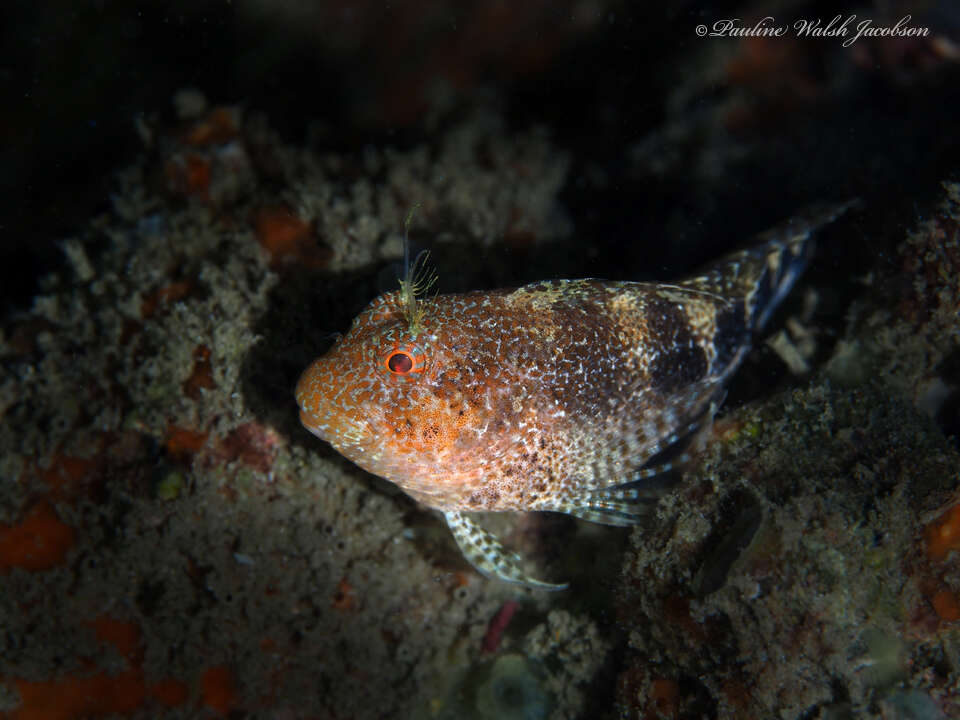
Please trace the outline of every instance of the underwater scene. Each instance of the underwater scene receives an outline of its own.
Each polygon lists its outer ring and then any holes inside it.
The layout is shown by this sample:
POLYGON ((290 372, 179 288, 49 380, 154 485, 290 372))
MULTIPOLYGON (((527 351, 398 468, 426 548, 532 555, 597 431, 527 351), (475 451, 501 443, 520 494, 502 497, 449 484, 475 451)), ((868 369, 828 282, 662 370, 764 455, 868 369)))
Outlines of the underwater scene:
POLYGON ((873 0, 847 5, 806 0, 637 3, 624 0, 354 0, 12 1, 0 26, 0 230, 0 720, 172 719, 375 720, 943 720, 960 716, 960 5, 952 0, 873 0))

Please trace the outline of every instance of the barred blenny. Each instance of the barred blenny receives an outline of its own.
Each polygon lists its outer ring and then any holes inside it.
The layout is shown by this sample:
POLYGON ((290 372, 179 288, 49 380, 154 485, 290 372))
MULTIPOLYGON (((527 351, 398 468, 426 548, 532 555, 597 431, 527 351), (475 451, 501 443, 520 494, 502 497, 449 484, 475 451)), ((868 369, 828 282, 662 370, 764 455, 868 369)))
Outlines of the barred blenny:
POLYGON ((592 279, 543 281, 518 288, 423 297, 431 279, 416 262, 396 291, 377 298, 355 319, 348 333, 301 375, 295 394, 304 426, 365 470, 394 482, 415 499, 443 513, 464 555, 485 575, 534 587, 554 589, 565 587, 536 580, 523 570, 520 558, 463 513, 473 511, 558 511, 608 525, 633 525, 657 499, 651 480, 679 462, 657 462, 654 458, 708 424, 722 400, 726 384, 776 306, 786 296, 811 255, 813 231, 844 213, 850 203, 809 211, 762 235, 754 247, 729 256, 694 277, 670 284, 601 281, 592 279))

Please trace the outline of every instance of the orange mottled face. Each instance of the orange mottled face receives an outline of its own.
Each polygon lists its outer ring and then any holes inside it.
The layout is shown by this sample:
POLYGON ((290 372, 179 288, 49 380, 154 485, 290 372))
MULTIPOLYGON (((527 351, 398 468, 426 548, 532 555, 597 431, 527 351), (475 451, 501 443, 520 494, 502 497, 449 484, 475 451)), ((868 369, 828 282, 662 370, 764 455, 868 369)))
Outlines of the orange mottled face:
POLYGON ((303 426, 366 470, 396 483, 416 498, 438 508, 452 503, 465 487, 475 484, 482 476, 482 464, 477 452, 481 435, 499 405, 489 383, 482 383, 475 342, 481 337, 466 324, 452 321, 435 300, 427 300, 426 320, 414 337, 402 312, 397 292, 379 297, 355 319, 348 333, 326 354, 312 363, 299 379, 296 394, 303 426))

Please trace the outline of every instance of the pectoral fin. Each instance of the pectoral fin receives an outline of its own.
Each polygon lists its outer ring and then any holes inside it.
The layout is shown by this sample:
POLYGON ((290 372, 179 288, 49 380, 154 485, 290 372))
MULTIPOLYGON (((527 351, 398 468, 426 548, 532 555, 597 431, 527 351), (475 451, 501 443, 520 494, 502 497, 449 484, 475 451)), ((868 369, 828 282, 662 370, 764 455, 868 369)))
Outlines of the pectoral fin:
POLYGON ((557 584, 549 583, 532 578, 523 570, 520 556, 504 548, 497 538, 457 510, 443 513, 462 553, 477 570, 488 577, 539 589, 555 591, 567 588, 568 584, 557 584))

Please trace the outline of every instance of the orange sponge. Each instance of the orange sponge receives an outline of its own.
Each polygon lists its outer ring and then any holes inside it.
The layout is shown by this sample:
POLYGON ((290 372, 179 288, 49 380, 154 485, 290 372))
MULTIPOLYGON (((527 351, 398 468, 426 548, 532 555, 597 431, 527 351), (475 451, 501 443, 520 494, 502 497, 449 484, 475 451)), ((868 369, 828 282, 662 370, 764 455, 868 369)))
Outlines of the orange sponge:
POLYGON ((62 563, 75 540, 75 530, 60 520, 50 503, 46 501, 39 501, 30 508, 20 524, 11 526, 0 525, 0 573, 16 567, 34 571, 48 569, 62 563))

